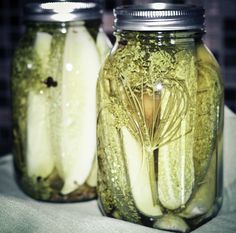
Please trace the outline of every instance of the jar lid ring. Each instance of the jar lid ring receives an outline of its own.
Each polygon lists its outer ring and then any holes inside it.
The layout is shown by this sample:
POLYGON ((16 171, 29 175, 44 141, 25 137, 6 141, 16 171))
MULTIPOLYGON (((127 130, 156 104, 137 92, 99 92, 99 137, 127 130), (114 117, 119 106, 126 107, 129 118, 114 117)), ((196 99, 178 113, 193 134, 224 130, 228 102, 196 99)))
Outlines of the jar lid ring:
POLYGON ((114 25, 115 29, 119 30, 144 31, 169 31, 192 30, 204 30, 204 24, 205 12, 203 8, 197 6, 186 4, 179 4, 157 3, 150 3, 152 4, 133 5, 129 5, 117 7, 114 11, 115 20, 114 21, 114 25))

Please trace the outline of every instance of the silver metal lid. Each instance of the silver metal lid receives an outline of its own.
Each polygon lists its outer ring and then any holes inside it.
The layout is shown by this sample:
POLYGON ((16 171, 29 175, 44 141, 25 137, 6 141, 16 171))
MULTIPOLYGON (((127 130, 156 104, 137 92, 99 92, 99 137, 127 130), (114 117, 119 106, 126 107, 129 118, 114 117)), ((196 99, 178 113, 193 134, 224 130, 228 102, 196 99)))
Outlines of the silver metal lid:
POLYGON ((24 8, 25 18, 26 21, 52 22, 65 22, 82 20, 97 19, 101 18, 102 14, 102 10, 99 4, 98 4, 93 1, 89 2, 81 1, 50 1, 52 2, 36 3, 30 3, 26 4, 24 8))
POLYGON ((114 25, 115 29, 119 30, 142 31, 169 31, 192 30, 204 30, 204 9, 196 6, 184 4, 178 4, 156 3, 151 4, 135 5, 131 5, 123 6, 119 7, 114 10, 114 17, 115 15, 114 25))

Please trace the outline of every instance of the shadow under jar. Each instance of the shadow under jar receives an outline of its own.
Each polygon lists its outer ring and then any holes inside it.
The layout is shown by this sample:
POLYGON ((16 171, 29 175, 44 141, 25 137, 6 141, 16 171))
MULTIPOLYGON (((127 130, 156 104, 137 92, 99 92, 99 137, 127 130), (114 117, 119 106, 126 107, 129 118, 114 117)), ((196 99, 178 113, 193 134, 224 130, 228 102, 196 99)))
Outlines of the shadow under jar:
POLYGON ((30 3, 25 6, 26 31, 18 46, 14 58, 12 72, 13 127, 14 144, 13 149, 15 169, 18 182, 24 191, 33 198, 40 200, 56 202, 68 202, 89 200, 96 197, 97 169, 97 161, 95 157, 96 145, 96 84, 100 66, 109 49, 109 42, 101 28, 101 8, 96 3, 74 2, 51 2, 42 4, 36 3, 30 3))
POLYGON ((203 43, 202 38, 204 31, 204 9, 188 5, 162 4, 164 3, 132 6, 121 6, 115 10, 116 43, 111 53, 107 58, 100 74, 97 87, 97 144, 98 166, 98 192, 100 208, 104 215, 156 228, 178 232, 188 232, 196 228, 216 215, 221 207, 222 199, 222 148, 223 118, 223 85, 218 64, 213 56, 203 43))

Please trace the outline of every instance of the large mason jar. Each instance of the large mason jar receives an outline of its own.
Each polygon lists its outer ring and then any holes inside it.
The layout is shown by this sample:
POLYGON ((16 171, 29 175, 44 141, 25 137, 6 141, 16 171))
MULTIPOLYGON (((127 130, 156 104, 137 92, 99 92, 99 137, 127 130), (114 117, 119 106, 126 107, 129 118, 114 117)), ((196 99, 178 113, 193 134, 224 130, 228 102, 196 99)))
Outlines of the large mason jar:
POLYGON ((222 202, 222 144, 223 122, 223 85, 218 64, 212 54, 203 43, 202 38, 204 31, 204 9, 194 6, 157 3, 144 5, 122 6, 115 10, 116 43, 111 53, 107 58, 100 74, 97 87, 97 144, 98 166, 98 191, 100 208, 105 215, 155 228, 180 232, 188 232, 214 217, 219 210, 222 202))
POLYGON ((89 200, 96 197, 96 180, 97 162, 95 157, 96 147, 96 84, 100 66, 109 49, 109 43, 101 27, 101 8, 96 3, 88 2, 55 2, 42 3, 30 3, 25 6, 26 31, 16 51, 13 63, 12 75, 13 129, 14 144, 13 149, 16 174, 19 184, 26 193, 35 199, 59 202, 65 202, 89 200))

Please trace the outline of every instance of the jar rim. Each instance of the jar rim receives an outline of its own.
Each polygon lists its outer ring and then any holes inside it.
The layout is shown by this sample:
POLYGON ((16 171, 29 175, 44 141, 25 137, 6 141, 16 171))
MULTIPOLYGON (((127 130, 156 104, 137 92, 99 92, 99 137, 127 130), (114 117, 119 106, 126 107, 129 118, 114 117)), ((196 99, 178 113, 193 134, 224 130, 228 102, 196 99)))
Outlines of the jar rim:
POLYGON ((171 31, 194 30, 204 30, 204 26, 205 12, 203 8, 194 5, 186 4, 162 3, 148 3, 150 4, 130 5, 126 5, 118 7, 113 12, 115 17, 114 24, 115 29, 119 30, 142 31, 171 31))
POLYGON ((26 21, 52 22, 67 22, 83 20, 97 19, 101 19, 102 15, 102 10, 101 5, 97 3, 92 1, 87 2, 83 1, 67 1, 69 2, 61 1, 45 1, 42 3, 27 3, 24 7, 24 17, 26 21))

